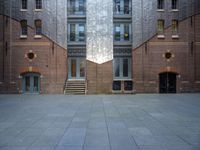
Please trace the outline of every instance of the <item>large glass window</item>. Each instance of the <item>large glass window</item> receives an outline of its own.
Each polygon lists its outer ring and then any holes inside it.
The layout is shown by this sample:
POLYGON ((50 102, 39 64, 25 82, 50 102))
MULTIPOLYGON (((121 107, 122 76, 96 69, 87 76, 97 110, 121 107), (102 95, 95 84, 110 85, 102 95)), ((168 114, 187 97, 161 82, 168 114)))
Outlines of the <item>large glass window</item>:
POLYGON ((131 1, 129 0, 115 0, 114 3, 114 14, 124 15, 125 14, 131 14, 131 1))
POLYGON ((27 8, 27 0, 21 0, 21 9, 26 10, 27 8))
POLYGON ((22 36, 26 36, 28 32, 27 25, 27 20, 22 20, 21 23, 21 34, 22 36))
POLYGON ((172 20, 172 34, 176 34, 174 35, 178 34, 178 20, 172 20))
POLYGON ((176 0, 172 0, 171 3, 172 10, 173 9, 179 9, 177 8, 178 2, 177 0, 176 0))
POLYGON ((40 20, 35 20, 35 29, 36 35, 41 35, 42 33, 42 21, 40 20))
POLYGON ((115 24, 114 27, 114 40, 117 41, 130 41, 131 39, 131 34, 130 36, 131 30, 131 24, 115 24))
POLYGON ((119 57, 115 57, 117 58, 114 58, 114 78, 117 79, 131 79, 131 58, 123 57, 125 58, 121 57, 123 58, 119 57))
POLYGON ((85 41, 85 24, 81 23, 82 24, 69 24, 68 26, 68 30, 69 34, 68 37, 69 41, 85 41))
POLYGON ((35 9, 42 9, 42 0, 35 0, 35 9))
POLYGON ((157 30, 158 34, 164 34, 164 20, 158 20, 157 25, 157 30))
POLYGON ((69 0, 68 7, 68 14, 73 15, 80 15, 85 14, 85 0, 69 0))
POLYGON ((164 0, 157 0, 157 9, 164 9, 164 0))

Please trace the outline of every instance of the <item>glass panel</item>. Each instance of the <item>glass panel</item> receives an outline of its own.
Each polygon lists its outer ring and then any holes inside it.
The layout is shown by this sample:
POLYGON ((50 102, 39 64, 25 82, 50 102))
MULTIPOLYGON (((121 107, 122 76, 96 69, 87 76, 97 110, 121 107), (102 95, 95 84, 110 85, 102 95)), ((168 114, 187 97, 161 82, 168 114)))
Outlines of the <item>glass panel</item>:
POLYGON ((129 0, 124 0, 124 14, 129 14, 130 13, 129 10, 129 0))
POLYGON ((119 77, 120 75, 120 59, 119 58, 115 58, 114 61, 114 65, 115 77, 119 77))
POLYGON ((120 24, 116 24, 115 27, 115 41, 120 41, 120 30, 121 32, 120 24))
POLYGON ((71 59, 71 77, 76 77, 76 59, 71 59))
POLYGON ((115 12, 116 14, 120 14, 120 0, 115 0, 115 12))
POLYGON ((178 20, 172 20, 172 32, 173 34, 177 34, 178 32, 178 20))
POLYGON ((164 20, 158 20, 158 29, 157 29, 159 34, 163 34, 164 32, 164 20))
POLYGON ((157 8, 160 9, 164 9, 164 1, 162 0, 157 0, 157 8))
POLYGON ((23 9, 27 9, 27 0, 21 0, 21 8, 23 9))
POLYGON ((79 0, 79 12, 82 12, 83 14, 84 10, 84 0, 79 0))
POLYGON ((42 0, 36 0, 36 9, 42 9, 42 0))
POLYGON ((113 84, 113 90, 121 90, 121 81, 114 81, 113 84))
POLYGON ((76 28, 75 30, 75 24, 70 24, 70 41, 75 41, 75 32, 76 28))
POLYGON ((77 41, 85 41, 85 25, 83 24, 79 24, 79 29, 78 27, 79 31, 78 30, 79 33, 79 40, 77 41))
POLYGON ((30 77, 29 76, 25 76, 25 90, 26 92, 30 92, 30 77))
POLYGON ((177 9, 177 0, 172 0, 172 9, 177 9))
POLYGON ((128 59, 123 59, 123 77, 128 77, 128 59))
POLYGON ((27 35, 27 21, 26 20, 22 20, 21 23, 21 35, 27 35))
POLYGON ((38 92, 39 90, 39 80, 38 76, 34 76, 33 90, 33 92, 38 92))
POLYGON ((129 33, 129 24, 125 24, 124 27, 124 40, 129 41, 129 36, 130 38, 129 33))
POLYGON ((127 91, 132 91, 133 87, 133 85, 132 81, 124 81, 124 90, 127 91))
POLYGON ((42 33, 42 24, 41 20, 37 20, 35 21, 36 35, 41 35, 42 33))
POLYGON ((85 77, 85 60, 80 60, 80 77, 85 77))

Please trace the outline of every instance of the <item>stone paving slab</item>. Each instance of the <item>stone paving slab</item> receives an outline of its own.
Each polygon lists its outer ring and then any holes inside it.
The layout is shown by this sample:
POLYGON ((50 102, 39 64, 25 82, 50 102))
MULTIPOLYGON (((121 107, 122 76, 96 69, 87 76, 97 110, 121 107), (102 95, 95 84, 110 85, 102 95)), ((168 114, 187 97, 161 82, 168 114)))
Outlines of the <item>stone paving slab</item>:
POLYGON ((0 95, 0 150, 200 150, 200 94, 139 94, 135 95, 90 95, 86 96, 58 95, 0 95))

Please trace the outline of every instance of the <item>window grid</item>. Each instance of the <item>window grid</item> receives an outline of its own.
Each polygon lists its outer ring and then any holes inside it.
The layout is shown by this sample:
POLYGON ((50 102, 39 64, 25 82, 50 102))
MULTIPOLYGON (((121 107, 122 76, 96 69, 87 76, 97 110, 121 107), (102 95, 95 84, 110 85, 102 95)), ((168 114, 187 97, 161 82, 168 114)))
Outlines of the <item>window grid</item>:
POLYGON ((27 0, 21 0, 21 9, 26 10, 27 8, 27 0))
POLYGON ((176 10, 177 8, 178 1, 176 0, 172 0, 171 7, 173 10, 176 10))
POLYGON ((164 0, 157 0, 157 9, 164 9, 164 0))
POLYGON ((177 33, 178 35, 178 20, 172 20, 172 34, 176 35, 177 33))
POLYGON ((27 20, 22 20, 21 23, 21 35, 22 35, 26 36, 28 32, 27 27, 27 20))
POLYGON ((35 1, 36 9, 42 9, 42 0, 37 0, 35 1))
POLYGON ((42 33, 42 21, 40 20, 35 20, 35 29, 36 35, 41 35, 42 33))
POLYGON ((157 25, 157 30, 158 34, 164 34, 164 20, 158 20, 157 25))

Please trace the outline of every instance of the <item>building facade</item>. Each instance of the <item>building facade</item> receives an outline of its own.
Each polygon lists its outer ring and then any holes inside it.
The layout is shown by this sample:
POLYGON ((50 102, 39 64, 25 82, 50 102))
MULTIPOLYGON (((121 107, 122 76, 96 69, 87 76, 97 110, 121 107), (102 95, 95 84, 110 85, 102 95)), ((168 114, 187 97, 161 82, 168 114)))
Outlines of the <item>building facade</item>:
POLYGON ((200 1, 196 0, 99 0, 0 0, 0 93, 55 93, 78 94, 142 93, 169 93, 200 92, 200 87, 200 1))

